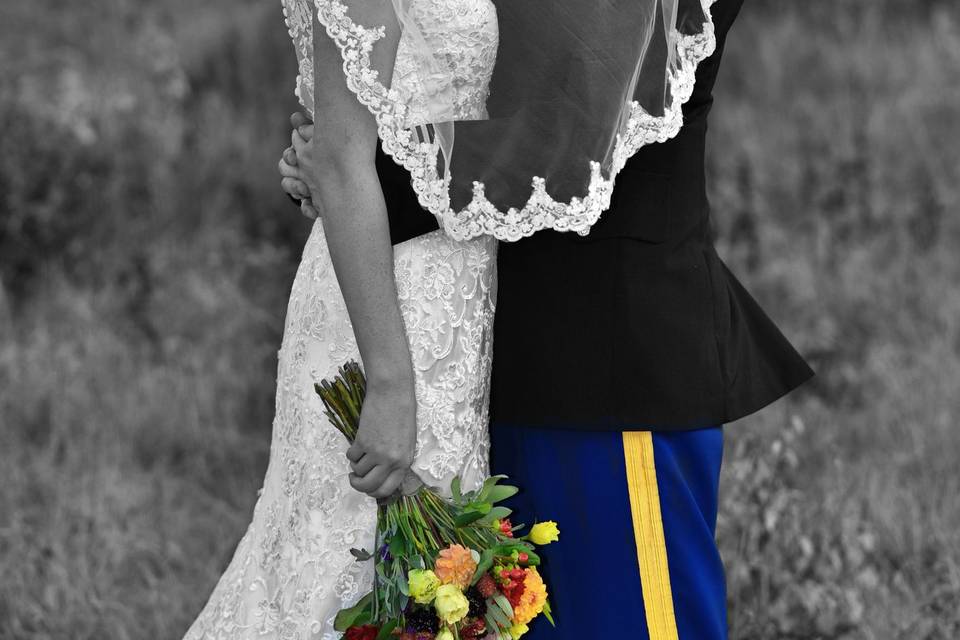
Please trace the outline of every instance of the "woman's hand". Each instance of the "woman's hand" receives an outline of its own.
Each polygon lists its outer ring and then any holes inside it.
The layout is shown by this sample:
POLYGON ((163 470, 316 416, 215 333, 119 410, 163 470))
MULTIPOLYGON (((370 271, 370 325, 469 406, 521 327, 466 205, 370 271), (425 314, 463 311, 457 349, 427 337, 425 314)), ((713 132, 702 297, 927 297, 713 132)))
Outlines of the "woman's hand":
MULTIPOLYGON (((281 175, 281 187, 291 198, 300 201, 301 213, 311 219, 316 219, 319 214, 311 197, 310 189, 302 179, 300 166, 295 149, 291 146, 284 150, 278 168, 281 175)), ((291 116, 290 121, 294 132, 300 132, 301 138, 307 132, 306 142, 312 137, 312 123, 303 113, 297 112, 291 116)))
POLYGON ((347 453, 353 471, 348 479, 354 489, 379 499, 386 498, 394 494, 403 482, 414 460, 417 436, 416 417, 416 402, 412 376, 404 376, 403 380, 394 380, 387 383, 368 382, 368 388, 361 411, 360 422, 357 438, 347 453))

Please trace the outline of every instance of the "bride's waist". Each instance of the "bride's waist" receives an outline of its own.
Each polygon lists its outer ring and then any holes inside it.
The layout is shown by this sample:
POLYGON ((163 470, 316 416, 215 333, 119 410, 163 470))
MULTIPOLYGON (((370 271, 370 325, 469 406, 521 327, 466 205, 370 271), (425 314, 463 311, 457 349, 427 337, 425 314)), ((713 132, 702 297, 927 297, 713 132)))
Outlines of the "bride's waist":
MULTIPOLYGON (((431 255, 437 260, 447 259, 453 255, 473 255, 478 259, 495 260, 498 242, 488 235, 464 241, 454 240, 442 230, 434 230, 397 244, 393 246, 395 262, 412 258, 429 259, 431 255)), ((321 217, 316 219, 304 250, 304 257, 320 252, 328 253, 325 233, 321 217)))

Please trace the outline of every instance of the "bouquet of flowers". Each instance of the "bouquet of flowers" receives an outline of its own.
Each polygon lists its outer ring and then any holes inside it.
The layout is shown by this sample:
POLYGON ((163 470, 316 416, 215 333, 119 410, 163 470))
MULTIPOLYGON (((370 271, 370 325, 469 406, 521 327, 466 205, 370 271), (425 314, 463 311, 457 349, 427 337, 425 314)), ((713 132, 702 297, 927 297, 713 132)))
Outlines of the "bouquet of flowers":
MULTIPOLYGON (((537 569, 540 561, 535 548, 557 540, 559 532, 554 521, 536 523, 525 536, 518 534, 523 527, 511 525, 511 510, 499 504, 516 493, 518 488, 502 483, 506 476, 492 476, 476 491, 462 492, 458 478, 452 481, 449 499, 424 484, 413 495, 400 495, 379 505, 375 547, 372 551, 350 549, 357 560, 374 562, 374 588, 354 606, 339 612, 335 625, 346 640, 517 640, 527 631, 530 621, 542 614, 553 624, 545 584, 537 569)), ((338 376, 315 385, 330 421, 351 443, 355 440, 366 384, 360 365, 352 361, 340 369, 338 376)))

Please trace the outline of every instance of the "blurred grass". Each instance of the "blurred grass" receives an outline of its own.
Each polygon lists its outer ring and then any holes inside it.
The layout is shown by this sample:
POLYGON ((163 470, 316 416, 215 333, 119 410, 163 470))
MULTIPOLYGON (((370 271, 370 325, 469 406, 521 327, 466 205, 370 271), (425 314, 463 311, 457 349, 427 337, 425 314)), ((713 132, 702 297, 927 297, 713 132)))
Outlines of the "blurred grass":
MULTIPOLYGON (((295 69, 278 7, 255 2, 103 0, 67 6, 51 0, 0 7, 0 613, 0 638, 179 638, 208 595, 246 525, 267 462, 276 358, 287 294, 307 227, 276 187, 275 160, 286 143, 295 69)), ((860 1, 791 3, 749 1, 729 43, 712 122, 709 168, 719 247, 724 256, 819 371, 817 380, 800 393, 729 428, 719 535, 729 578, 732 638, 960 638, 960 482, 955 471, 960 445, 953 422, 960 413, 960 294, 957 290, 960 180, 960 138, 960 18, 952 2, 860 1)))

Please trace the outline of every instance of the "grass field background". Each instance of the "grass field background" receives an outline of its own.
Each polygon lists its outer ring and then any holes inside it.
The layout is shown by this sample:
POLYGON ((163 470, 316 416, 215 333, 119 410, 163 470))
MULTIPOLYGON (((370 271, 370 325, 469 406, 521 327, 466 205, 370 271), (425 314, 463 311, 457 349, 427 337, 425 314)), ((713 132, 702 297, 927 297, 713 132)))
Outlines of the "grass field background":
MULTIPOLYGON (((287 140, 295 70, 278 3, 169 0, 96 0, 80 3, 33 0, 0 7, 0 639, 177 640, 203 604, 247 524, 267 461, 276 359, 286 299, 308 225, 279 191, 275 163, 287 140)), ((960 12, 955 3, 908 0, 811 0, 795 3, 749 0, 729 42, 710 133, 710 188, 721 254, 819 372, 815 381, 779 404, 728 427, 719 536, 729 580, 732 639, 954 639, 960 637, 960 437, 954 422, 960 414, 960 12)))

